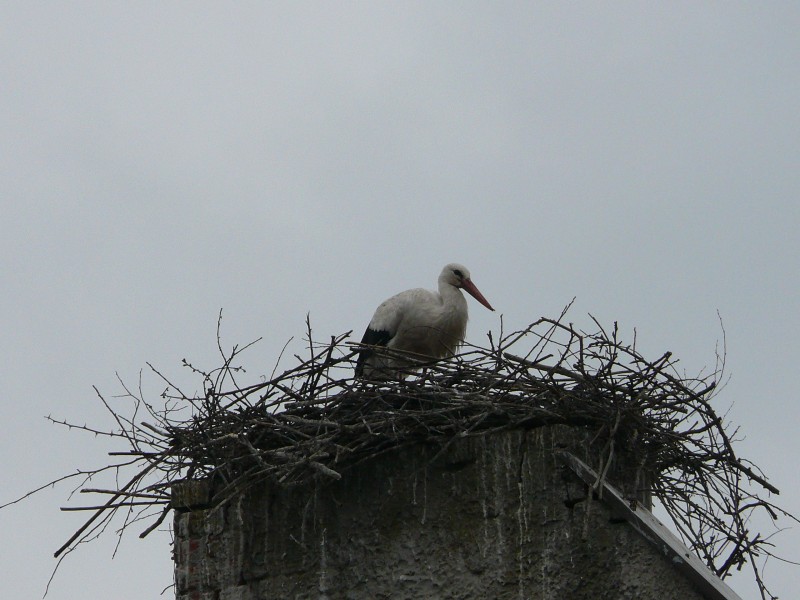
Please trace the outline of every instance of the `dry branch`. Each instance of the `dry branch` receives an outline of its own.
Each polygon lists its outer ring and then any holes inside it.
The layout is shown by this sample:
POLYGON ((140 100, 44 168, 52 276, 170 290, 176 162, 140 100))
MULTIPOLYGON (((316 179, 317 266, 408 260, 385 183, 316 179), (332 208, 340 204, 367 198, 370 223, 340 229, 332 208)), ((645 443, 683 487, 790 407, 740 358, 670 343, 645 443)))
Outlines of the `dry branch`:
POLYGON ((120 430, 103 434, 128 441, 130 449, 110 453, 128 458, 127 467, 138 469, 120 489, 84 489, 88 493, 112 495, 104 505, 88 507, 96 512, 56 554, 85 541, 86 531, 97 518, 122 508, 159 508, 144 536, 167 516, 161 505, 174 481, 211 478, 215 481, 213 504, 227 503, 249 486, 267 480, 286 486, 317 478, 338 479, 351 466, 410 444, 433 441, 443 446, 457 437, 487 435, 498 431, 558 424, 588 428, 595 432, 597 447, 602 449, 596 471, 604 477, 615 452, 625 451, 641 460, 651 492, 663 505, 684 541, 721 577, 749 563, 764 598, 773 598, 762 581, 760 559, 773 556, 769 538, 751 530, 752 516, 762 513, 797 520, 761 495, 779 492, 755 466, 736 455, 730 433, 711 405, 722 377, 723 355, 712 374, 690 378, 680 376, 670 352, 650 362, 619 339, 617 324, 608 332, 595 320, 598 332, 585 333, 564 322, 566 311, 557 319, 541 318, 524 330, 489 338, 489 348, 466 346, 458 357, 437 362, 420 361, 411 376, 373 383, 352 379, 354 347, 344 334, 320 344, 314 342, 308 325, 309 358, 259 384, 238 387, 233 375, 244 371, 233 363, 249 344, 226 355, 220 346, 224 366, 208 372, 184 362, 202 381, 202 396, 188 396, 151 365, 152 372, 167 386, 157 407, 137 392, 124 388, 134 406, 133 417, 120 415, 103 399, 120 430))

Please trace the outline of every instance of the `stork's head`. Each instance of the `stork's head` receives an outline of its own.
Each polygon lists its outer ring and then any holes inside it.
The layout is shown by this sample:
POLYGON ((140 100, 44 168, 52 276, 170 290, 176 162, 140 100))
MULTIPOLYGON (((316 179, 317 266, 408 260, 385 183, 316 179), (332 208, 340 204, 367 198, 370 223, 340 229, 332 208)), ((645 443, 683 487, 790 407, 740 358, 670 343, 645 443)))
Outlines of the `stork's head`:
POLYGON ((469 270, 463 265, 456 263, 450 263, 444 267, 439 277, 439 280, 455 287, 463 289, 488 309, 494 311, 493 307, 489 303, 481 293, 472 281, 469 270))

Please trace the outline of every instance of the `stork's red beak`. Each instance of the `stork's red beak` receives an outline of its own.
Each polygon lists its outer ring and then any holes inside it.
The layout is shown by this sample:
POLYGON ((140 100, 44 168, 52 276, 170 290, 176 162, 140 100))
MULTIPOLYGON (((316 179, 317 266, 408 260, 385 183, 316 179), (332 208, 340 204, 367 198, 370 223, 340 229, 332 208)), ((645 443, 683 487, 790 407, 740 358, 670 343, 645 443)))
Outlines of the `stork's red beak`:
POLYGON ((489 310, 494 311, 493 307, 490 304, 485 298, 475 285, 470 279, 465 279, 462 283, 462 288, 466 291, 489 310))

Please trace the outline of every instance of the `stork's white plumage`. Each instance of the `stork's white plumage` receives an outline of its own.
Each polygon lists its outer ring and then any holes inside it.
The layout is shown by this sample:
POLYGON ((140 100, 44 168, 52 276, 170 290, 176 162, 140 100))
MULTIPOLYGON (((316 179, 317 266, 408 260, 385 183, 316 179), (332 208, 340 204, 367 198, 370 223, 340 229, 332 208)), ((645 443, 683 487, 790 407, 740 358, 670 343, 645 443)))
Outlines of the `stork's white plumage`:
MULTIPOLYGON (((471 280, 469 271, 461 264, 451 263, 444 267, 438 279, 438 293, 420 288, 404 291, 383 302, 376 310, 362 339, 362 344, 385 347, 394 350, 413 353, 421 357, 440 358, 453 355, 465 337, 468 314, 467 302, 461 290, 465 290, 488 309, 494 310, 471 280)), ((370 378, 383 377, 411 364, 396 353, 383 355, 370 348, 362 348, 359 352, 355 372, 357 376, 370 378)))

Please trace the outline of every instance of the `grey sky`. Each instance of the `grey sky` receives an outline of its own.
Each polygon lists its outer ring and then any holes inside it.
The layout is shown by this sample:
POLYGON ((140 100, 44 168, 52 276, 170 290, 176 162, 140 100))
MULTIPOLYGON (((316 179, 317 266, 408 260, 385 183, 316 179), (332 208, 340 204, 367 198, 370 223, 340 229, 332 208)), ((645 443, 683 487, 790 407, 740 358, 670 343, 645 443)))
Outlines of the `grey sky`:
MULTIPOLYGON (((0 5, 0 137, 2 382, 0 454, 4 457, 1 503, 74 468, 103 464, 109 443, 47 424, 45 414, 102 427, 113 426, 90 387, 94 384, 110 397, 121 392, 114 373, 135 385, 146 360, 183 382, 191 380, 178 363, 185 357, 207 367, 216 366, 216 313, 223 307, 223 343, 230 346, 265 337, 245 358, 253 382, 271 370, 286 339, 302 337, 307 311, 319 338, 352 329, 359 337, 379 301, 407 287, 433 287, 445 262, 464 262, 497 314, 472 303, 468 340, 482 344, 487 330, 520 328, 542 315, 554 316, 576 295, 572 321, 590 327, 587 311, 608 325, 614 321, 653 358, 670 349, 690 375, 713 365, 721 313, 727 335, 729 384, 716 403, 741 430, 740 453, 763 468, 782 493, 777 502, 800 515, 796 461, 800 412, 794 380, 798 343, 800 184, 800 9, 796 3, 464 3, 192 3, 26 3, 0 5)), ((81 597, 153 598, 171 582, 169 536, 164 532, 139 542, 135 530, 112 561, 113 535, 69 556, 47 596, 53 600, 81 597)), ((19 598, 40 598, 53 564, 52 554, 86 515, 58 513, 68 490, 63 487, 0 513, 4 544, 0 581, 19 598)), ((765 573, 782 597, 796 589, 797 568, 771 561, 765 573)), ((800 539, 795 527, 774 539, 780 552, 800 560, 800 539)), ((743 598, 754 597, 748 573, 732 582, 743 598)), ((160 385, 146 376, 145 389, 156 397, 160 385)))

